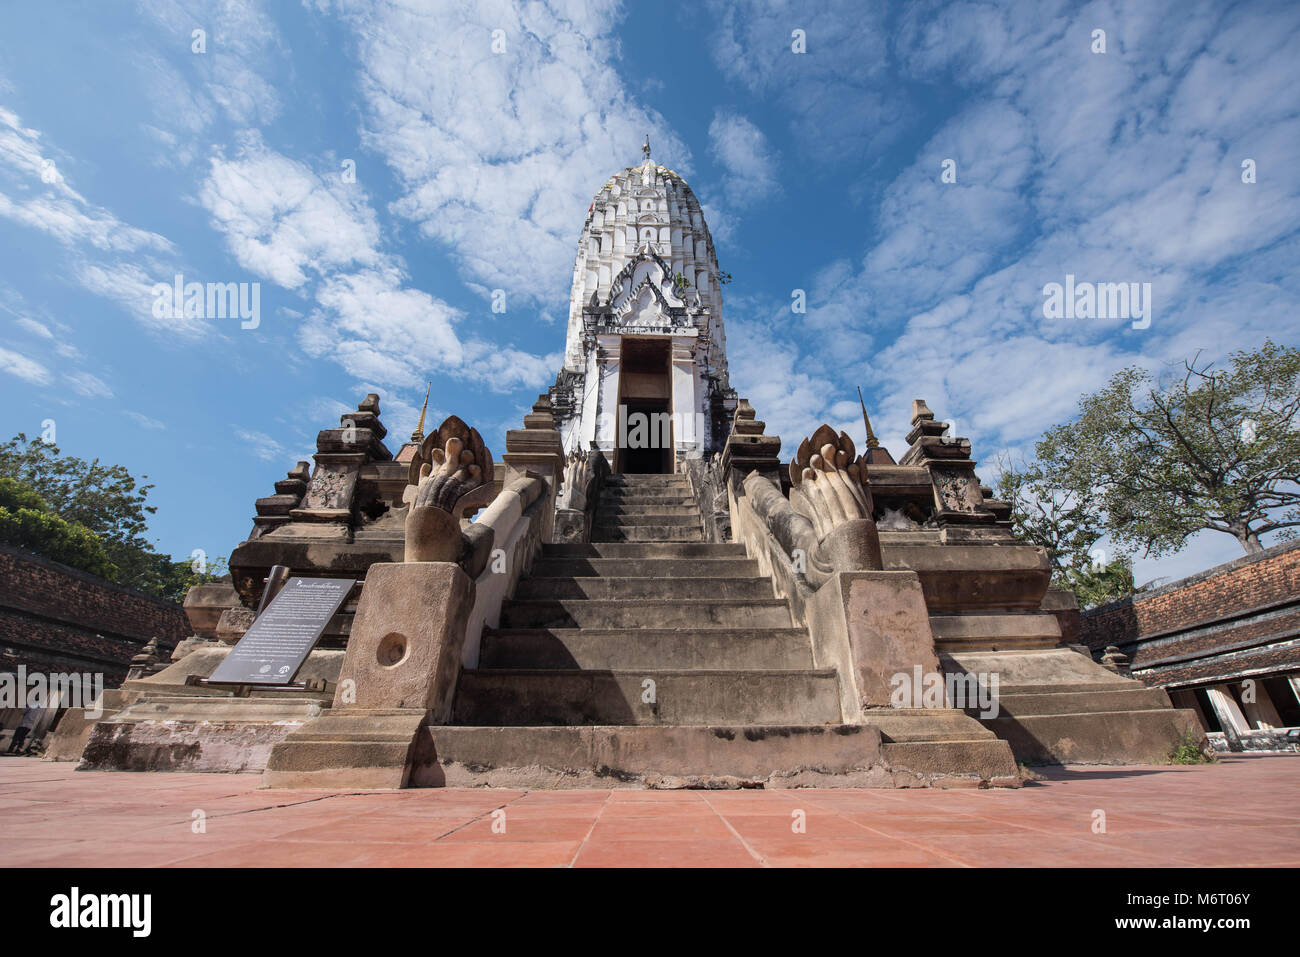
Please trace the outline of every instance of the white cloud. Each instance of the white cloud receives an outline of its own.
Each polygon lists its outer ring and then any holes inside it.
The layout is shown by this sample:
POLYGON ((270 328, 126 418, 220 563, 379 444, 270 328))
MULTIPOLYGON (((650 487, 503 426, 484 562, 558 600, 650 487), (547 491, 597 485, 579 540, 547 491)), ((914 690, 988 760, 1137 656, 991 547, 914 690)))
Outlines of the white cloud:
POLYGON ((459 311, 421 290, 403 288, 401 275, 391 267, 332 277, 323 283, 316 296, 319 308, 312 313, 302 327, 300 342, 310 356, 334 358, 359 380, 385 382, 392 388, 416 388, 422 383, 427 369, 459 367, 463 359, 463 349, 451 325, 460 317, 459 311))
POLYGON ((780 105, 788 116, 791 133, 800 154, 820 162, 837 162, 848 156, 875 156, 907 130, 912 121, 906 92, 894 81, 888 38, 892 32, 888 4, 864 4, 857 0, 776 4, 752 0, 711 0, 709 7, 718 20, 712 41, 714 60, 720 71, 752 94, 780 105), (795 30, 802 30, 806 53, 795 53, 795 30))
POLYGON ((52 380, 48 369, 38 362, 16 352, 0 347, 0 370, 35 385, 46 385, 52 380))
POLYGON ((26 226, 43 231, 65 245, 87 244, 105 252, 133 252, 141 250, 169 251, 173 246, 164 236, 124 223, 109 211, 90 203, 68 184, 55 157, 47 156, 41 146, 39 132, 23 126, 15 113, 0 107, 0 183, 8 187, 10 193, 0 192, 0 215, 26 226))
POLYGON ((124 410, 123 414, 142 427, 149 430, 166 430, 166 425, 162 422, 141 413, 129 410, 124 410))
POLYGON ((383 251, 377 219, 362 189, 335 176, 325 177, 265 146, 259 138, 249 137, 235 158, 215 157, 199 197, 240 264, 288 288, 300 290, 314 299, 315 307, 299 327, 299 342, 309 357, 333 359, 360 382, 383 383, 381 391, 418 388, 430 369, 484 382, 499 391, 545 382, 559 362, 552 357, 542 359, 504 344, 489 344, 476 339, 463 340, 454 327, 464 314, 437 297, 410 285, 403 261, 383 251))
POLYGON ((185 72, 203 78, 200 90, 186 84, 181 73, 168 65, 163 57, 151 56, 145 68, 162 74, 147 86, 154 90, 155 102, 167 116, 170 126, 206 127, 214 118, 215 109, 219 109, 237 126, 266 125, 275 120, 283 108, 272 82, 259 70, 283 44, 265 4, 257 0, 222 0, 218 4, 202 0, 142 0, 141 9, 163 28, 164 50, 185 65, 185 72), (193 53, 192 33, 196 28, 205 30, 205 53, 193 53))
MULTIPOLYGON (((1288 175, 1246 186, 1239 177, 1242 156, 1277 170, 1300 148, 1300 111, 1288 91, 1294 71, 1284 38, 1300 35, 1300 16, 1249 15, 1226 30, 1219 18, 1127 8, 1112 19, 1109 54, 1088 53, 1092 17, 1075 10, 919 4, 907 9, 894 51, 918 83, 944 82, 951 77, 973 88, 883 193, 877 234, 858 262, 833 263, 809 284, 809 356, 835 377, 872 383, 873 414, 888 423, 906 421, 910 399, 926 397, 940 418, 956 417, 979 450, 1028 443, 1047 426, 1071 418, 1079 394, 1094 390, 1123 365, 1155 367, 1206 348, 1207 354, 1300 335, 1300 288, 1284 262, 1300 253, 1300 186, 1288 175), (1127 321, 1048 321, 1042 317, 1042 286, 1068 274, 1093 282, 1150 281, 1156 306, 1150 330, 1133 330, 1127 321), (956 184, 940 183, 941 161, 956 160, 956 184)), ((776 84, 785 69, 749 63, 742 73, 761 88, 776 84)), ((869 91, 833 101, 845 113, 872 101, 869 91)))
POLYGON ((64 376, 65 380, 76 393, 89 398, 113 398, 113 391, 102 379, 88 372, 81 371, 69 373, 64 376))
POLYGON ((287 448, 277 440, 262 432, 235 427, 233 431, 237 439, 248 448, 250 452, 258 458, 270 462, 277 462, 285 460, 288 456, 287 448))
POLYGON ((723 186, 728 202, 737 207, 750 205, 775 193, 780 188, 776 173, 779 160, 762 131, 745 117, 721 109, 716 111, 708 131, 711 151, 724 170, 723 186))
POLYGON ((363 143, 381 153, 401 181, 402 195, 393 210, 419 224, 423 235, 446 244, 467 281, 502 289, 528 303, 565 297, 573 265, 576 210, 583 210, 611 174, 639 159, 638 148, 649 131, 656 161, 689 176, 691 155, 658 112, 640 104, 626 88, 613 65, 619 49, 613 29, 622 12, 616 3, 514 6, 501 2, 466 5, 448 1, 416 6, 359 2, 338 5, 359 46, 364 101, 363 143), (493 30, 504 30, 505 53, 492 53, 493 30))
POLYGON ((159 283, 171 285, 173 275, 159 268, 151 274, 136 264, 100 264, 83 261, 76 269, 76 279, 88 290, 116 302, 139 323, 151 331, 161 335, 193 339, 211 331, 213 324, 198 317, 156 317, 153 311, 156 298, 153 288, 159 283))
POLYGON ((30 333, 44 339, 51 340, 55 338, 53 332, 46 326, 41 323, 26 317, 22 317, 15 320, 16 324, 30 333))
POLYGON ((242 266, 293 290, 306 283, 309 271, 318 276, 338 267, 375 265, 378 261, 379 228, 364 192, 357 185, 344 183, 341 176, 321 177, 303 164, 267 148, 258 136, 250 136, 233 160, 220 155, 212 157, 209 174, 198 193, 202 204, 213 216, 215 226, 224 233, 229 249, 242 266))

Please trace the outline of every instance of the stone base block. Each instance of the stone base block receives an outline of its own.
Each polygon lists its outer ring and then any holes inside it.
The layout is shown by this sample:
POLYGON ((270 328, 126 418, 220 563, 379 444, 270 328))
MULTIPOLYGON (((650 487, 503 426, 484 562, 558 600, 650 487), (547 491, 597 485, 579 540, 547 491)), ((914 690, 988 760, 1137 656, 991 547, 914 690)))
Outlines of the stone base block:
POLYGON ((232 772, 260 771, 264 767, 275 744, 297 728, 321 713, 322 703, 316 698, 290 698, 286 699, 193 697, 153 697, 136 702, 109 719, 94 724, 77 770, 232 772))
POLYGON ((428 716, 422 709, 348 709, 325 714, 293 731, 275 746, 266 764, 263 779, 265 786, 289 788, 401 788, 434 778, 432 741, 422 730, 428 716))
POLYGON ((888 707, 891 703, 894 674, 911 675, 917 665, 925 674, 938 672, 939 664, 925 599, 918 576, 912 571, 857 571, 839 573, 819 589, 808 607, 809 626, 814 636, 842 634, 847 654, 840 666, 851 669, 857 702, 842 702, 846 715, 860 708, 888 707))
POLYGON ((987 737, 976 741, 946 741, 939 745, 917 742, 898 747, 883 742, 880 729, 872 725, 827 725, 500 727, 430 726, 423 731, 435 745, 436 762, 410 778, 413 786, 564 788, 596 787, 733 789, 738 788, 1019 786, 1017 770, 1007 745, 976 725, 974 731, 987 737))
POLYGON ((773 726, 752 725, 732 727, 688 726, 659 727, 617 726, 551 727, 431 727, 426 730, 437 751, 435 774, 416 783, 430 785, 552 788, 611 787, 685 788, 798 787, 891 787, 891 775, 881 760, 879 731, 860 725, 773 726))
POLYGON ((123 707, 123 696, 119 690, 112 689, 103 691, 99 703, 100 713, 94 717, 88 717, 85 708, 70 708, 64 713, 55 729, 48 739, 44 759, 55 761, 79 761, 96 723, 112 717, 123 707))
POLYGON ((1035 715, 991 719, 985 723, 1010 745, 1018 760, 1033 763, 1132 765, 1168 764, 1172 751, 1189 736, 1194 740, 1203 740, 1205 736, 1194 713, 1183 709, 1164 708, 1156 710, 1035 715))
POLYGON ((1120 676, 1075 651, 1060 648, 1038 651, 974 652, 944 656, 944 671, 999 676, 998 716, 982 720, 986 727, 1010 744, 1017 760, 1034 763, 1133 764, 1165 764, 1177 746, 1189 737, 1203 742, 1205 736, 1193 712, 1172 707, 1164 690, 1149 688, 1133 679, 1120 676))
POLYGON ((882 747, 883 757, 894 772, 894 787, 939 787, 943 788, 1020 787, 1021 779, 1012 752, 1004 740, 982 740, 885 743, 882 747))

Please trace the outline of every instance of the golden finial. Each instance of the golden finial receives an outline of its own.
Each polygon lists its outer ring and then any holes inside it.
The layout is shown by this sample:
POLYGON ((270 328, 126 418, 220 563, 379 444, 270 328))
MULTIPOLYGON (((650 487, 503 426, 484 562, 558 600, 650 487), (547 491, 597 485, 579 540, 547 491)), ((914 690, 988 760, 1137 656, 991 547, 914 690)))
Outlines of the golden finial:
POLYGON ((421 443, 424 438, 424 425, 431 382, 428 382, 426 389, 426 394, 416 427, 411 436, 410 442, 417 444, 421 443))
POLYGON ((868 449, 873 449, 880 448, 879 442, 872 429, 861 391, 859 386, 858 391, 866 431, 867 443, 868 449))

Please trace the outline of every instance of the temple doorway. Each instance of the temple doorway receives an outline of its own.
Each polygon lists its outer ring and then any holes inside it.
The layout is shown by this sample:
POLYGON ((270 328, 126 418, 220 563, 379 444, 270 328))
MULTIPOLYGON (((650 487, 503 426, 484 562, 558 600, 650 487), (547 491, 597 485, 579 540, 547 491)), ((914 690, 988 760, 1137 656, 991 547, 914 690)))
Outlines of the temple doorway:
POLYGON ((667 474, 673 471, 673 429, 671 419, 670 347, 668 338, 625 339, 623 343, 620 380, 620 400, 615 472, 639 474, 667 474))

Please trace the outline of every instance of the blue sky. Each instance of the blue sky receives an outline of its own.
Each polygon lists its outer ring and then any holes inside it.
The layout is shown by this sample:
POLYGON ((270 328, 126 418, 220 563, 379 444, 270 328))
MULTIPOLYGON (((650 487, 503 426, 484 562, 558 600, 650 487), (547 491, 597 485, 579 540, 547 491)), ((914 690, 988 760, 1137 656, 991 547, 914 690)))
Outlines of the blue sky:
MULTIPOLYGON (((152 535, 165 552, 227 554, 249 531, 254 504, 366 391, 379 391, 392 449, 411 431, 427 379, 434 421, 453 411, 480 428, 494 453, 559 367, 576 242, 590 199, 614 171, 637 161, 647 131, 657 160, 684 175, 704 204, 724 271, 731 382, 790 449, 823 420, 863 438, 854 387, 861 384, 882 441, 901 455, 911 399, 921 397, 971 439, 986 480, 998 453, 1027 451, 1044 429, 1071 416, 1078 398, 1127 364, 1157 369, 1200 351, 1209 358, 1274 340, 1300 342, 1300 7, 1292 3, 823 3, 721 4, 159 1, 109 3, 6 4, 0 46, 0 385, 6 436, 54 421, 64 451, 120 463, 155 482, 152 535), (1042 287, 1069 274, 1083 281, 1152 283, 1152 321, 1044 319, 1042 287), (156 318, 152 288, 180 273, 190 282, 260 282, 260 326, 244 330, 237 319, 156 318), (807 313, 790 311, 794 289, 806 290, 807 313), (1243 160, 1255 160, 1257 182, 1242 183, 1243 160), (956 183, 940 182, 946 159, 955 161, 956 183), (496 289, 506 293, 505 313, 490 309, 496 289)), ((1230 537, 1205 533, 1173 559, 1138 562, 1138 581, 1187 573, 1242 554, 1230 537)))

